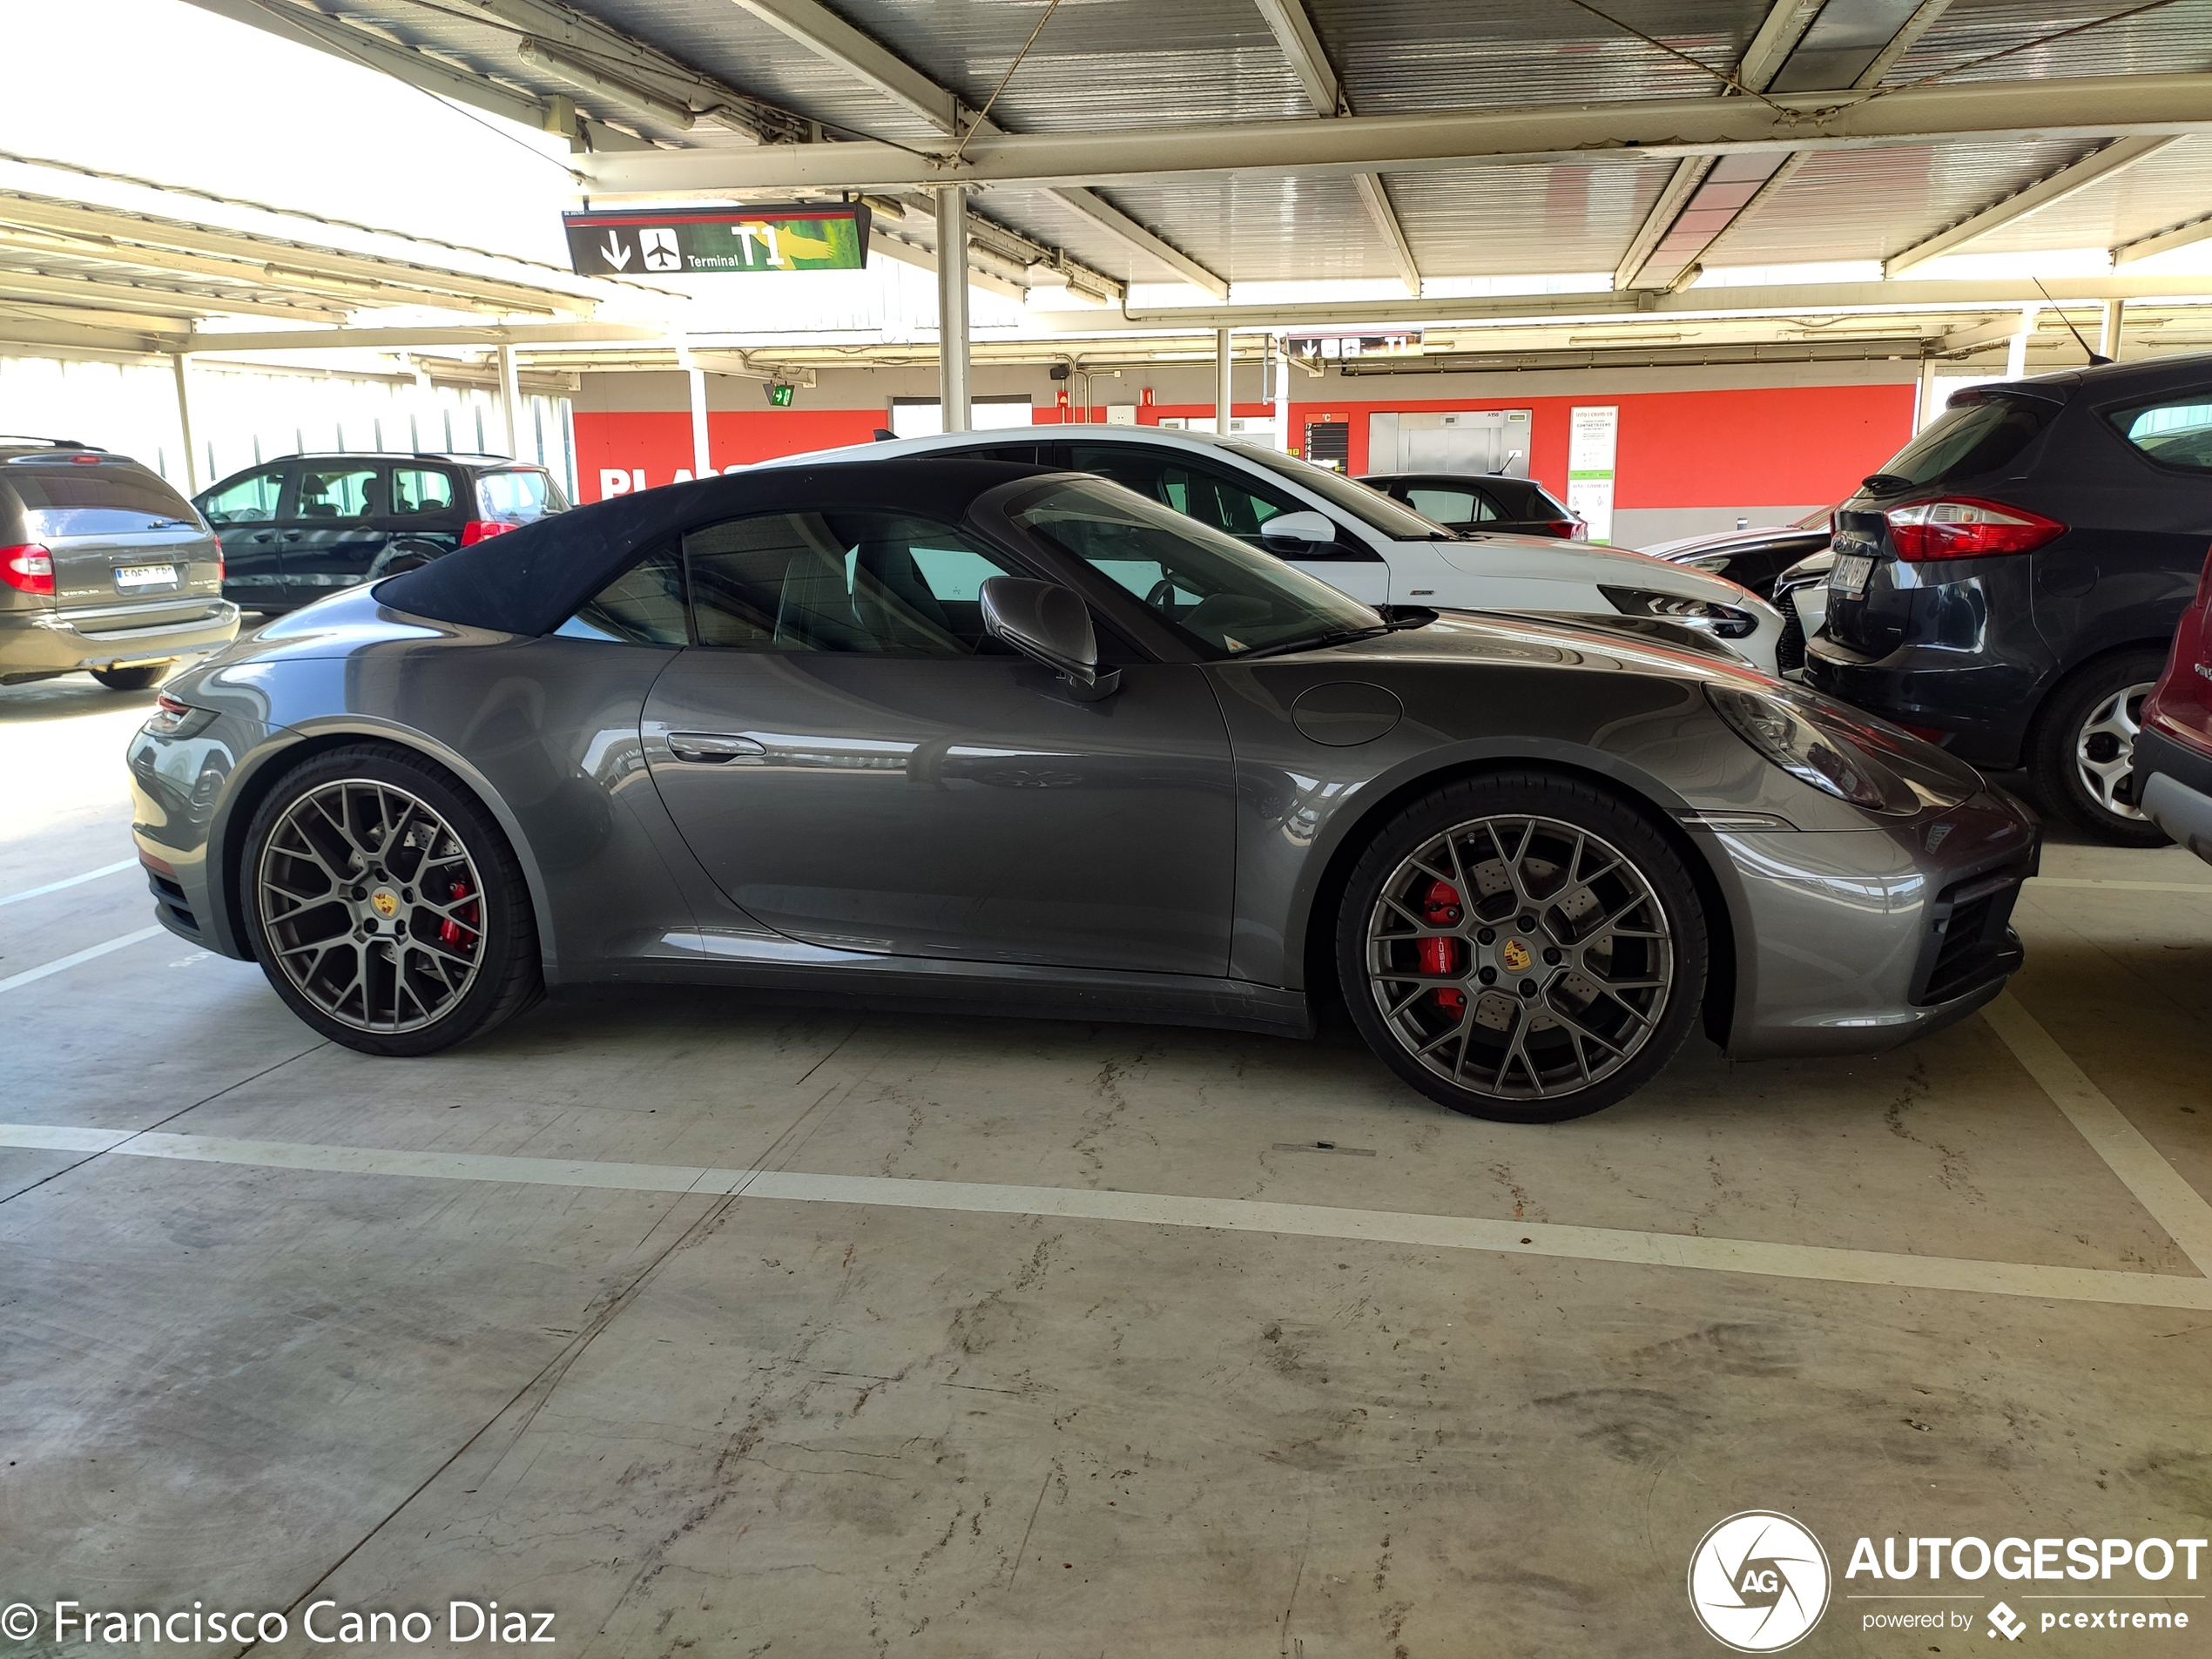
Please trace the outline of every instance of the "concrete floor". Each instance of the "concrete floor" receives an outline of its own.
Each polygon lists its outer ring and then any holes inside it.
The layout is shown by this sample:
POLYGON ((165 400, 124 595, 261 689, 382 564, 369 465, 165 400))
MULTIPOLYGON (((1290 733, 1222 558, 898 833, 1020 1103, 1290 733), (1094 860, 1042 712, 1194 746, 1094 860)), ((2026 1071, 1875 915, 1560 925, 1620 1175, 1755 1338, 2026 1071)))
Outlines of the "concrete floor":
MULTIPOLYGON (((1868 1635, 1843 1566, 1858 1535, 2202 1537, 2212 1517, 2212 869, 2185 855, 2055 845, 2018 917, 2031 957, 2009 1002, 1900 1053, 1852 1063, 1729 1066, 1700 1041, 1634 1101, 1577 1123, 1519 1129, 1455 1118, 1399 1086, 1343 1030, 1310 1044, 1193 1030, 769 1010, 703 991, 564 995, 474 1049, 430 1061, 374 1062, 312 1040, 258 974, 155 934, 27 982, 10 978, 150 926, 144 885, 131 869, 0 907, 0 1120, 28 1126, 0 1156, 0 1600, 120 1609, 289 1609, 289 1635, 255 1652, 328 1653, 299 1631, 301 1607, 435 1612, 456 1597, 554 1615, 555 1651, 574 1655, 1642 1656, 1723 1652, 1691 1620, 1683 1575, 1700 1536, 1737 1510, 1783 1510, 1823 1539, 1838 1582, 1805 1655, 2009 1652, 1979 1622, 1999 1587, 1956 1584, 1971 1629, 1868 1635)), ((129 858, 118 752, 151 700, 68 680, 0 691, 0 899, 129 858)), ((2192 1613, 2186 1635, 2034 1634, 2042 1654, 2212 1653, 2210 1585, 2176 1578, 2152 1607, 2192 1613)))

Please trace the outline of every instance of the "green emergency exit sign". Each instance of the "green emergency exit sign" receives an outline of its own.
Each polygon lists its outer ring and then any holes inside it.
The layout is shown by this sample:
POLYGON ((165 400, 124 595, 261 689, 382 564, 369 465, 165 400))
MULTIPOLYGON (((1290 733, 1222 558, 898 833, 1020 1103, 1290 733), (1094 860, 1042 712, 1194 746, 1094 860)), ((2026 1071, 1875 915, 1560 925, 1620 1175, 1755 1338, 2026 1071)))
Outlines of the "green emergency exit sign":
POLYGON ((617 276, 779 273, 860 269, 866 266, 870 212, 867 206, 856 205, 819 208, 708 208, 676 211, 629 210, 563 214, 573 269, 580 275, 617 276))

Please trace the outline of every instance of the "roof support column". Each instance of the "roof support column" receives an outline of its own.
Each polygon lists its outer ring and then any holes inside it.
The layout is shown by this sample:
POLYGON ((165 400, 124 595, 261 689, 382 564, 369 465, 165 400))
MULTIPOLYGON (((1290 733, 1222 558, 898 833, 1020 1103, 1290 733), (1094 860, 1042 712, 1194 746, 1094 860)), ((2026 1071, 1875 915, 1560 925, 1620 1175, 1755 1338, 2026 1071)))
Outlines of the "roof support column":
POLYGON ((2006 379, 2020 379, 2026 374, 2026 357, 2028 343, 2034 331, 2040 307, 2027 306, 2021 309, 2019 330, 2011 336, 2008 341, 2006 372, 2006 379))
POLYGON ((194 436, 191 414, 186 353, 171 354, 174 374, 177 409, 182 434, 185 477, 188 495, 197 494, 200 486, 198 464, 194 455, 194 436))
POLYGON ((519 378, 515 348, 510 342, 497 347, 499 395, 503 427, 506 455, 519 460, 519 378))
POLYGON ((1216 330, 1217 352, 1215 405, 1217 433, 1225 437, 1232 431, 1232 398, 1233 358, 1232 330, 1224 327, 1216 330))
POLYGON ((698 367, 689 345, 679 342, 675 349, 678 365, 686 373, 691 432, 693 478, 705 478, 713 475, 710 452, 705 372, 698 367))
POLYGON ((968 266, 968 212, 964 188, 951 185, 935 190, 942 429, 948 433, 971 430, 970 353, 968 266))
POLYGON ((2097 350, 2099 355, 2115 360, 2119 358, 2123 324, 2124 300, 2106 300, 2103 305, 2097 350))
POLYGON ((1273 422, 1275 448, 1287 452, 1291 449, 1289 391, 1290 366, 1286 335, 1273 334, 1269 336, 1273 356, 1273 422))

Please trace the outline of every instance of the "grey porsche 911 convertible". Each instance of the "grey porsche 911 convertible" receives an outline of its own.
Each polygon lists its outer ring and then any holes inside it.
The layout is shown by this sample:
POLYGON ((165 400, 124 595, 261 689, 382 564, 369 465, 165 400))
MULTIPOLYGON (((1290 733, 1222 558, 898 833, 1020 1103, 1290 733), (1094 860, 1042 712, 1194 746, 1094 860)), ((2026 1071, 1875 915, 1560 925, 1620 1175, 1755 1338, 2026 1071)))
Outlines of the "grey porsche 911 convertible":
POLYGON ((1884 1049, 1956 1019, 1993 997, 2021 959, 2008 914, 2039 854, 2034 819, 1970 769, 1898 730, 1760 674, 1704 637, 1660 622, 1369 609, 1238 539, 1096 477, 995 462, 927 458, 761 470, 659 489, 576 510, 302 610, 173 681, 130 751, 138 846, 164 925, 215 952, 260 962, 275 993, 315 1030, 368 1054, 422 1055, 482 1033, 558 984, 671 980, 867 1005, 1182 1022, 1304 1036, 1322 999, 1340 995, 1374 1052, 1410 1084, 1454 1110, 1504 1121, 1558 1121, 1632 1093, 1679 1049, 1694 1021, 1734 1056, 1819 1055, 1884 1049))

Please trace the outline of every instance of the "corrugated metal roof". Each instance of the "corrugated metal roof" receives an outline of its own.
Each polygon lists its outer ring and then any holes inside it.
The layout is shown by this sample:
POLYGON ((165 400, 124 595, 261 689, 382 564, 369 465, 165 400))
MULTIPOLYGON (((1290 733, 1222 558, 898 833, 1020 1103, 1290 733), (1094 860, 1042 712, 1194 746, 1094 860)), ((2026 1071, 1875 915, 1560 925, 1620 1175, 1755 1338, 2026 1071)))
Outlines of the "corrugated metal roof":
POLYGON ((2184 138, 2155 154, 1971 244, 1964 252, 1979 254, 2114 246, 2170 227, 2180 220, 2212 209, 2205 182, 2212 177, 2212 137, 2184 138))
POLYGON ((1611 270, 1629 239, 1675 170, 1671 160, 1495 168, 1385 176, 1387 187, 1423 273, 1453 276, 1611 270))
POLYGON ((2008 55, 1969 70, 1959 66, 2128 10, 2124 0, 1957 0, 1892 69, 1885 84, 1909 83, 1948 70, 1952 79, 2025 79, 2113 74, 2194 71, 2212 68, 2212 0, 2184 0, 2008 55))
POLYGON ((2078 141, 1903 146, 1815 153, 1710 250, 1703 261, 1710 266, 1871 260, 1901 252, 1968 214, 2032 182, 2097 145, 2078 141))
POLYGON ((1253 178, 1204 174, 1166 185, 1115 188, 1101 195, 1232 282, 1393 277, 1397 269, 1349 179, 1291 176, 1253 178))

